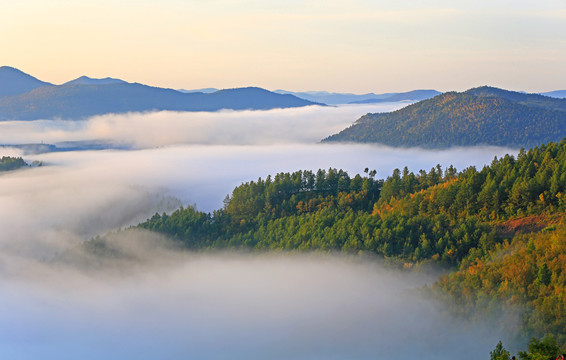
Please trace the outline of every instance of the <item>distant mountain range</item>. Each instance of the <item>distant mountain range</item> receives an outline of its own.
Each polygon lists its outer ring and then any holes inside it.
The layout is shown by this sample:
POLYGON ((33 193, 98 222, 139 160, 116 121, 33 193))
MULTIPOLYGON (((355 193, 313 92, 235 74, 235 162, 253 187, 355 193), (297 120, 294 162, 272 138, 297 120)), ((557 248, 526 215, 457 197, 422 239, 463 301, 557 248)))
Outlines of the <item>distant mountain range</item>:
POLYGON ((4 66, 0 68, 0 120, 72 119, 81 119, 91 116, 112 113, 141 112, 165 110, 178 111, 215 111, 223 109, 242 110, 265 110, 279 108, 299 107, 313 105, 323 105, 288 94, 279 94, 255 87, 220 90, 208 93, 200 92, 186 93, 170 89, 159 88, 112 78, 94 79, 84 76, 61 85, 54 85, 37 79, 14 68, 4 66))
POLYGON ((378 143, 392 146, 409 147, 442 148, 454 146, 489 145, 520 147, 531 147, 545 142, 562 140, 566 135, 566 99, 558 99, 536 94, 528 94, 510 91, 485 86, 472 89, 462 93, 448 92, 389 113, 370 113, 360 118, 350 127, 323 140, 325 142, 353 142, 378 143))
POLYGON ((118 79, 111 78, 109 77, 101 79, 99 79, 91 78, 86 76, 82 76, 74 80, 72 80, 62 85, 104 85, 122 83, 127 83, 126 81, 118 79))
POLYGON ((290 94, 309 101, 324 103, 329 105, 350 104, 378 103, 383 102, 415 101, 422 100, 433 97, 440 94, 440 92, 433 90, 417 90, 400 93, 389 93, 379 94, 369 93, 360 95, 348 93, 334 93, 323 91, 294 92, 283 90, 275 90, 276 93, 285 94, 290 94))
POLYGON ((0 96, 10 96, 23 94, 40 87, 45 86, 53 86, 53 84, 39 80, 34 77, 24 73, 16 68, 6 66, 2 66, 0 69, 0 96))
POLYGON ((177 91, 184 93, 193 93, 197 92, 208 93, 212 93, 220 90, 221 89, 213 88, 202 88, 200 89, 187 90, 185 89, 178 89, 177 91))
POLYGON ((360 95, 348 93, 337 93, 322 91, 295 92, 283 90, 275 90, 274 92, 281 94, 290 94, 306 100, 324 103, 329 105, 333 105, 346 104, 356 101, 378 98, 383 98, 388 97, 394 95, 393 93, 389 94, 381 94, 381 95, 372 93, 362 94, 360 95))
MULTIPOLYGON (((398 93, 387 93, 379 94, 371 93, 363 94, 339 93, 320 91, 294 92, 285 90, 275 90, 274 92, 281 94, 290 94, 306 100, 330 105, 353 104, 363 104, 387 102, 414 101, 419 101, 428 99, 441 94, 441 92, 434 90, 416 90, 398 93)), ((566 90, 555 91, 540 93, 540 95, 557 98, 566 98, 566 90)), ((218 90, 213 88, 205 88, 207 89, 185 90, 179 90, 186 92, 210 92, 218 90)))
POLYGON ((545 96, 557 98, 566 98, 566 90, 556 90, 558 91, 553 91, 541 93, 539 94, 545 96))
MULTIPOLYGON (((292 95, 309 101, 331 105, 356 104, 361 104, 387 102, 412 101, 418 101, 433 97, 442 93, 435 90, 417 90, 400 93, 389 93, 379 94, 371 93, 363 94, 341 93, 322 91, 318 91, 296 92, 278 89, 274 91, 275 93, 292 95)), ((191 90, 179 89, 178 91, 186 93, 203 92, 208 94, 219 90, 215 88, 204 88, 191 90)))
POLYGON ((363 100, 353 101, 349 104, 361 104, 376 103, 389 102, 412 101, 419 101, 428 99, 441 94, 442 93, 435 90, 416 90, 407 92, 394 94, 389 96, 377 98, 372 98, 363 100))

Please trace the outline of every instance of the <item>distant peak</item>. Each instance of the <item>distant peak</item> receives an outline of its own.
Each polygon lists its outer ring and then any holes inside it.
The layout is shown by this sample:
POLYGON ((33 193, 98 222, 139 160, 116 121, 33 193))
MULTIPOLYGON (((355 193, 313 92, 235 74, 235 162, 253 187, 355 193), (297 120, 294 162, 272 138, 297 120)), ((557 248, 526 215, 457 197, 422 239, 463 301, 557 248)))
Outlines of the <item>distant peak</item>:
POLYGON ((107 77, 105 78, 99 78, 99 79, 86 76, 85 77, 84 75, 79 77, 64 84, 62 85, 102 85, 122 83, 126 83, 124 80, 107 77))
POLYGON ((233 88, 219 90, 223 92, 232 91, 245 91, 264 92, 269 92, 271 91, 255 86, 247 86, 249 87, 245 87, 233 88))
POLYGON ((0 72, 13 74, 14 75, 23 75, 32 77, 32 76, 14 67, 8 66, 1 66, 0 68, 0 72))
POLYGON ((5 71, 15 71, 22 72, 22 71, 16 68, 9 66, 0 66, 0 70, 5 71))
POLYGON ((0 96, 10 96, 22 94, 43 86, 53 85, 42 81, 16 68, 8 66, 0 66, 0 96))

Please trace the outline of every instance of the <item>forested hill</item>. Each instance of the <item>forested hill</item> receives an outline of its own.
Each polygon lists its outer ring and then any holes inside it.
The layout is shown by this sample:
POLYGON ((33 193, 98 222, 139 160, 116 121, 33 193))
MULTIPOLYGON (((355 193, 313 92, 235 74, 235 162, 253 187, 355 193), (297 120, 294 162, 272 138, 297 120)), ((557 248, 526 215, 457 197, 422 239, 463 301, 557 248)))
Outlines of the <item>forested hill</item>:
POLYGON ((0 160, 0 172, 6 171, 15 170, 19 168, 28 166, 28 164, 20 157, 1 156, 0 160))
MULTIPOLYGON (((301 251, 336 251, 381 255, 405 268, 424 263, 436 263, 456 271, 435 285, 435 291, 457 307, 455 311, 466 316, 499 314, 509 307, 521 310, 523 327, 519 328, 514 324, 504 331, 524 337, 552 334, 561 346, 566 346, 566 225, 566 139, 558 143, 551 143, 522 152, 516 157, 508 155, 481 169, 471 167, 459 172, 452 167, 443 170, 440 166, 414 174, 407 169, 397 170, 385 180, 374 179, 375 172, 366 170, 367 176, 349 176, 345 171, 333 169, 279 174, 240 185, 226 198, 224 207, 210 214, 189 207, 180 209, 170 214, 156 214, 138 227, 167 235, 185 248, 202 251, 221 249, 250 249, 256 251, 286 250, 301 251)), ((87 241, 86 247, 98 254, 103 254, 113 247, 104 237, 87 241)))
MULTIPOLYGON (((507 310, 519 311, 522 326, 503 323, 504 331, 525 339, 551 334, 561 347, 566 347, 566 219, 566 140, 519 152, 518 157, 506 156, 481 169, 471 167, 459 172, 453 168, 443 169, 439 166, 414 174, 407 169, 397 170, 385 180, 374 179, 375 172, 367 170, 368 176, 350 176, 345 172, 337 169, 283 173, 239 185, 225 201, 225 206, 211 214, 198 211, 190 207, 180 209, 170 214, 156 214, 138 227, 164 234, 186 248, 201 251, 224 249, 248 249, 256 251, 286 250, 299 251, 336 251, 381 255, 407 269, 422 263, 436 263, 452 269, 453 273, 441 279, 433 288, 433 293, 454 306, 454 311, 465 317, 485 316, 496 317, 507 310)), ((105 238, 95 238, 85 243, 83 249, 101 256, 120 257, 119 251, 105 238)))
POLYGON ((484 97, 499 97, 524 105, 538 107, 553 110, 561 110, 566 111, 566 101, 563 99, 546 96, 538 94, 532 94, 510 91, 493 87, 485 86, 470 89, 465 92, 468 94, 484 97))
POLYGON ((566 99, 556 99, 540 95, 526 94, 487 87, 481 87, 461 93, 453 92, 445 93, 389 113, 371 113, 362 117, 348 128, 323 140, 325 142, 353 142, 376 143, 399 147, 445 148, 455 146, 493 145, 515 147, 530 147, 551 141, 560 141, 566 134, 566 99))

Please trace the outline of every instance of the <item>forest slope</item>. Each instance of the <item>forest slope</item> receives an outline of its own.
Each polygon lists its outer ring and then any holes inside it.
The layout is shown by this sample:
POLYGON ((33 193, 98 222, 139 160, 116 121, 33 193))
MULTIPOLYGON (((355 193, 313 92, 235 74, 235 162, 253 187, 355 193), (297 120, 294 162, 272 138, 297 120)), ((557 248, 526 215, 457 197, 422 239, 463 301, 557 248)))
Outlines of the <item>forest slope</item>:
POLYGON ((483 87, 469 90, 463 93, 450 92, 439 95, 431 99, 425 100, 390 113, 370 113, 360 118, 350 127, 323 140, 325 142, 353 142, 378 143, 391 146, 406 147, 442 148, 454 146, 491 145, 514 147, 530 147, 551 141, 560 141, 566 134, 566 99, 557 99, 538 95, 518 93, 489 87, 483 87))
POLYGON ((28 166, 28 164, 20 157, 1 156, 0 160, 0 172, 6 171, 15 170, 19 168, 28 166))
MULTIPOLYGON (((352 178, 344 171, 335 169, 284 173, 241 184, 226 198, 224 207, 210 214, 189 207, 180 209, 170 214, 156 214, 138 227, 167 235, 182 247, 200 251, 223 249, 248 249, 256 251, 286 250, 291 251, 337 251, 380 255, 404 268, 411 268, 423 263, 435 263, 457 272, 442 279, 434 288, 441 297, 456 305, 455 311, 469 317, 501 311, 511 306, 520 309, 523 326, 505 328, 506 332, 527 339, 531 336, 553 335, 562 347, 566 346, 566 268, 564 264, 566 260, 566 139, 558 143, 551 143, 520 152, 517 157, 508 155, 479 170, 472 166, 458 173, 452 166, 444 170, 440 166, 414 174, 407 169, 397 170, 385 180, 374 180, 375 171, 367 171, 368 176, 357 175, 352 178)), ((87 241, 87 247, 96 253, 103 254, 113 246, 103 237, 87 241)))

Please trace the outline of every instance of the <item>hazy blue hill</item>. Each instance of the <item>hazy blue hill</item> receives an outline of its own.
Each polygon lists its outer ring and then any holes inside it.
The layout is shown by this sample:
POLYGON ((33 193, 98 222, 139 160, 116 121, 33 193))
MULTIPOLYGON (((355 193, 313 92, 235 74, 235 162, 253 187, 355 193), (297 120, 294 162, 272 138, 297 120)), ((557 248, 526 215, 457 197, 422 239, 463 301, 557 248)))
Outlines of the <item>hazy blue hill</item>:
POLYGON ((441 148, 453 146, 467 146, 484 144, 501 146, 528 147, 545 142, 561 140, 566 134, 566 111, 548 109, 551 105, 558 110, 566 100, 550 99, 554 102, 547 102, 544 96, 513 93, 491 88, 479 88, 462 93, 450 92, 416 103, 394 112, 388 113, 366 114, 348 128, 323 140, 327 142, 352 142, 379 143, 392 146, 410 147, 441 148), (498 92, 505 96, 491 95, 498 92))
POLYGON ((97 85, 68 85, 41 87, 21 95, 0 98, 0 119, 12 119, 27 120, 60 118, 65 119, 79 119, 100 114, 167 110, 176 111, 216 111, 222 109, 242 110, 247 109, 264 109, 298 107, 310 105, 315 103, 289 95, 280 95, 258 88, 245 88, 224 90, 209 94, 199 93, 182 93, 176 90, 152 87, 136 83, 124 83, 97 85))
POLYGON ((0 66, 0 96, 9 96, 22 94, 43 86, 51 86, 52 84, 42 81, 15 68, 7 66, 0 66))
POLYGON ((302 99, 290 94, 279 94, 257 87, 245 87, 247 88, 224 89, 206 95, 207 105, 212 111, 216 103, 223 103, 225 108, 240 110, 251 109, 251 108, 265 110, 274 108, 289 107, 298 107, 310 105, 325 105, 325 104, 313 102, 308 100, 302 99))
POLYGON ((542 108, 554 110, 562 110, 566 111, 566 100, 554 98, 538 94, 532 94, 510 91, 487 86, 481 86, 483 87, 474 88, 466 91, 466 93, 477 96, 486 97, 497 97, 506 99, 523 105, 540 107, 542 108))
POLYGON ((24 155, 37 154, 41 154, 51 152, 58 151, 57 147, 51 144, 35 143, 31 143, 27 144, 0 144, 0 150, 7 148, 13 148, 18 149, 22 151, 24 155))
POLYGON ((290 94, 306 100, 321 103, 332 105, 347 104, 356 101, 368 99, 383 98, 388 97, 394 95, 394 93, 380 94, 369 93, 365 94, 337 93, 322 91, 295 92, 283 90, 275 90, 274 92, 281 94, 290 94))
POLYGON ((363 94, 341 93, 337 93, 322 91, 294 92, 283 90, 277 90, 274 92, 281 94, 291 94, 306 100, 332 105, 345 104, 361 104, 385 102, 394 102, 410 100, 422 100, 430 98, 440 94, 440 92, 433 90, 417 90, 401 93, 387 93, 379 94, 371 93, 363 94))
POLYGON ((86 76, 82 76, 78 78, 70 81, 62 85, 104 85, 120 83, 126 83, 124 80, 112 78, 108 77, 100 79, 92 78, 86 76))
POLYGON ((391 102, 406 101, 410 100, 415 101, 425 100, 441 94, 441 93, 435 90, 415 90, 407 92, 394 94, 390 96, 378 98, 373 98, 362 100, 350 102, 352 104, 365 104, 370 103, 391 102))
POLYGON ((565 99, 566 97, 566 90, 555 90, 557 91, 552 91, 548 92, 540 93, 540 95, 548 96, 549 97, 565 99))

